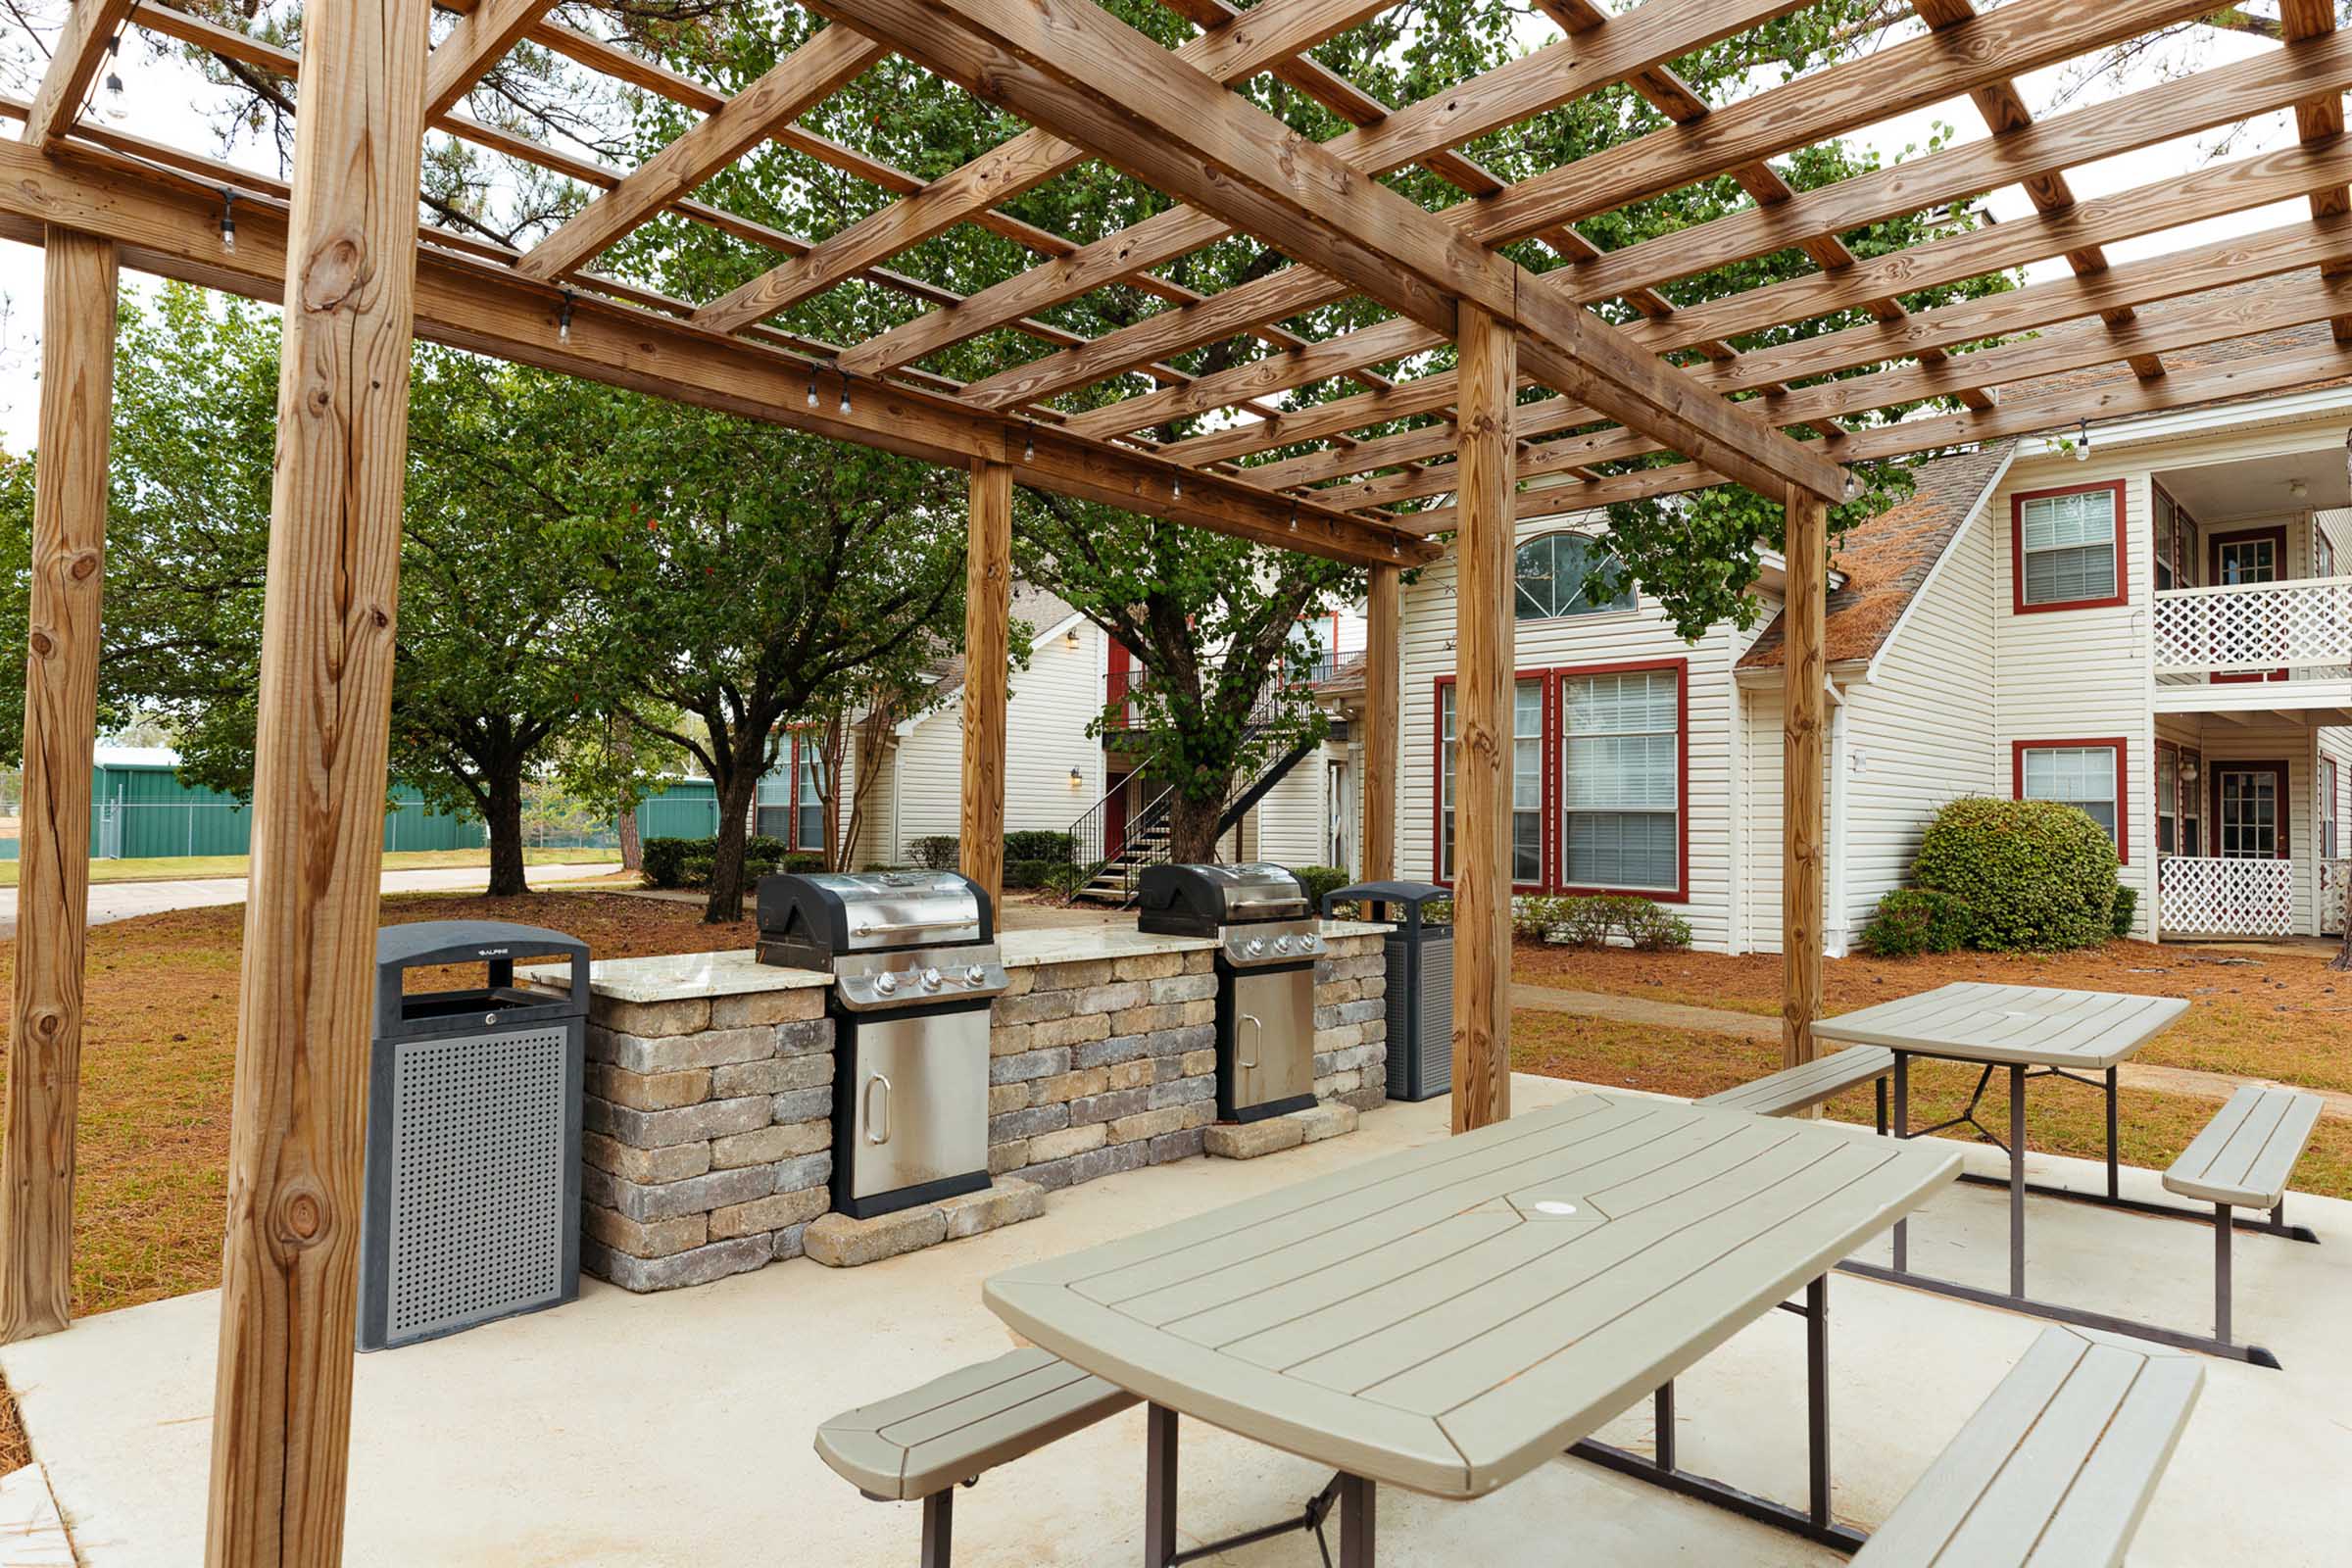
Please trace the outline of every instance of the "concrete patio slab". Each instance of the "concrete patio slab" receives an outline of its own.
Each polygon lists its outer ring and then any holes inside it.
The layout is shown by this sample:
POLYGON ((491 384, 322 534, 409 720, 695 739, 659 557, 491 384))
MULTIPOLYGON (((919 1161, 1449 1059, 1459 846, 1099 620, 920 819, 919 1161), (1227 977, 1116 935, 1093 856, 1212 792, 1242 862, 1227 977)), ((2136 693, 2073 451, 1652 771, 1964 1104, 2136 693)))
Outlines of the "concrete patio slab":
MULTIPOLYGON (((1042 1219, 847 1272, 799 1261, 690 1290, 644 1298, 588 1281, 576 1304, 359 1360, 346 1562, 357 1565, 772 1565, 899 1568, 915 1557, 917 1508, 864 1501, 814 1456, 812 1429, 835 1412, 1007 1348, 1015 1340, 981 1304, 980 1281, 1001 1268, 1113 1238, 1446 1133, 1446 1101, 1367 1113, 1357 1134, 1241 1162, 1186 1159, 1054 1194, 1042 1219)), ((2283 1371, 2210 1361, 2205 1395, 2132 1556, 2138 1568, 2337 1566, 2352 1559, 2352 1203, 2297 1197, 2289 1212, 2324 1237, 2320 1247, 2244 1236, 2236 1251, 2241 1333, 2278 1350, 2283 1371)), ((209 1292, 101 1316, 0 1354, 87 1568, 192 1562, 202 1540, 218 1303, 209 1292)), ((1881 1519, 2041 1329, 2037 1320, 1841 1275, 1831 1286, 1837 1513, 1866 1528, 1881 1519)), ((1830 1552, 1565 1459, 1475 1504, 1442 1503, 1390 1490, 1381 1495, 1383 1547, 1399 1563, 1828 1565, 1830 1552)), ((1131 1562, 1140 1552, 1144 1418, 1138 1409, 1004 1468, 956 1497, 957 1562, 975 1568, 1131 1562)), ((1678 1437, 1683 1464, 1784 1498, 1802 1498, 1802 1322, 1777 1313, 1746 1330, 1678 1384, 1678 1437)), ((2031 1286, 2036 1294, 2201 1329, 2210 1309, 2210 1228, 2033 1199, 2031 1286)), ((1294 1513, 1325 1478, 1312 1464, 1185 1423, 1181 1517, 1188 1544, 1294 1513)), ((1936 1200, 1912 1226, 1914 1266, 1996 1286, 2005 1271, 2003 1194, 1963 1186, 1936 1200)), ((1250 1568, 1304 1568, 1319 1561, 1313 1543, 1292 1534, 1227 1557, 1250 1568)), ((1523 1109, 1582 1092, 1580 1085, 1517 1076, 1513 1093, 1523 1109)), ((2034 1158, 2034 1176, 2092 1189, 2098 1169, 2083 1161, 2034 1158)), ((1652 1438, 1646 1400, 1602 1435, 1645 1451, 1652 1438)), ((2161 1198, 2153 1172, 2128 1171, 2129 1195, 2161 1198)), ((1986 1149, 1970 1166, 1997 1170, 2000 1156, 1986 1149)))

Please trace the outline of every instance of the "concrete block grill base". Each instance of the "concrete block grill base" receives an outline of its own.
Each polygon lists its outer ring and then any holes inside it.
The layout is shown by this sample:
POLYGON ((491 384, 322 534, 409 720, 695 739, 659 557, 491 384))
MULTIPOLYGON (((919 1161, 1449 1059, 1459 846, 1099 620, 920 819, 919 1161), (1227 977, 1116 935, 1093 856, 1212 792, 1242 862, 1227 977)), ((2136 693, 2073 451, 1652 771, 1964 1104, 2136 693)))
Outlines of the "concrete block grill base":
MULTIPOLYGON (((1012 1184, 1044 1193, 1203 1153, 1215 1129, 1214 942, 1103 928, 1004 932, 1002 945, 1012 987, 993 1004, 987 1116, 990 1190, 965 1196, 966 1207, 926 1204, 858 1229, 832 1211, 834 1024, 825 1014, 826 974, 759 964, 748 951, 598 962, 591 973, 582 1152, 583 1269, 633 1292, 679 1289, 807 1255, 830 1262, 869 1261, 1029 1216, 992 1218, 1012 1184)), ((1326 951, 1315 966, 1315 1107, 1260 1123, 1291 1147, 1352 1130, 1354 1113, 1386 1102, 1385 927, 1326 924, 1326 951)))
POLYGON ((1204 1152, 1211 1156, 1234 1159, 1249 1159, 1355 1131, 1359 1112, 1348 1102, 1333 1101, 1309 1108, 1255 1122, 1214 1124, 1204 1130, 1204 1152))
POLYGON ((838 1212, 826 1213, 808 1225, 801 1241, 806 1257, 830 1267, 856 1267, 1038 1217, 1045 1212, 1046 1192, 1035 1184, 1015 1179, 997 1180, 987 1189, 862 1219, 838 1212))

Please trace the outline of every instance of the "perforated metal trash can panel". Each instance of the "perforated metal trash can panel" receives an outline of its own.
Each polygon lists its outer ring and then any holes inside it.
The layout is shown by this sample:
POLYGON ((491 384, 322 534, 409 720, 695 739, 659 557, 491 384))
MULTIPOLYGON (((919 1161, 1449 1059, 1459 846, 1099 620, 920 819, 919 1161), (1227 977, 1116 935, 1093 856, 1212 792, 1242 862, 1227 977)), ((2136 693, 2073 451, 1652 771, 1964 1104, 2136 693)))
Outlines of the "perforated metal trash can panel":
POLYGON ((569 1030, 559 1028, 398 1042, 392 1046, 386 1342, 395 1344, 560 1300, 566 1294, 564 1244, 570 1221, 564 1205, 568 1158, 565 1068, 569 1030))
POLYGON ((1384 943, 1387 968, 1388 1093, 1393 1100, 1423 1101, 1451 1090, 1452 1044, 1453 940, 1449 932, 1424 935, 1420 948, 1420 971, 1417 978, 1410 975, 1410 945, 1401 932, 1391 934, 1384 943))

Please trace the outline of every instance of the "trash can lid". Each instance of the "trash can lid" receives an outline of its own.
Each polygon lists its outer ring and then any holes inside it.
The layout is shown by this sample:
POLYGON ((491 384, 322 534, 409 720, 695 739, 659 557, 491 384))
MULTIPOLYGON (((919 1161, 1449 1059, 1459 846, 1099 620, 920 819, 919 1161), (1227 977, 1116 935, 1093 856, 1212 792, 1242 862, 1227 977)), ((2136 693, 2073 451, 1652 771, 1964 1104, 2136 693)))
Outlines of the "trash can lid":
POLYGON ((1399 903, 1415 908, 1429 901, 1453 898, 1452 890, 1436 884, 1404 881, 1371 881, 1341 888, 1325 895, 1324 904, 1327 911, 1334 901, 1347 900, 1399 903))
POLYGON ((379 928, 375 958, 379 969, 564 955, 585 958, 588 944, 576 938, 545 928, 515 923, 480 920, 415 921, 379 928))

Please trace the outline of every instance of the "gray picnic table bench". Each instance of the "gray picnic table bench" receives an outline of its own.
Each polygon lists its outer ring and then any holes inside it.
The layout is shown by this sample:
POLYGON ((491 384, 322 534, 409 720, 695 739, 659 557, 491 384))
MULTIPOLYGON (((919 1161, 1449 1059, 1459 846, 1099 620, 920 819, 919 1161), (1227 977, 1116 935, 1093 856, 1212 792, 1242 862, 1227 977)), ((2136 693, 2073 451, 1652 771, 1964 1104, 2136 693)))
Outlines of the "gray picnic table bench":
MULTIPOLYGON (((1831 1516, 1827 1273, 1838 1258, 1955 1178, 1957 1154, 1734 1110, 1593 1093, 1551 1108, 990 1280, 988 1304, 1037 1344, 826 1422, 816 1441, 825 1461, 872 1497, 924 1499, 923 1568, 947 1568, 952 1488, 1136 1402, 1149 1399, 1144 1480, 1147 1568, 1166 1568, 1339 1516, 1342 1568, 1371 1568, 1376 1542, 1374 1492, 1383 1482, 1445 1497, 1484 1496, 1563 1451, 1852 1552, 1870 1538, 1831 1516), (1680 1468, 1674 1454, 1673 1379, 1746 1324, 1779 1308, 1807 1320, 1809 1500, 1793 1508, 1680 1468), (1179 1551, 1176 1533, 1179 1413, 1327 1464, 1339 1473, 1297 1516, 1179 1551), (1590 1433, 1647 1395, 1655 1403, 1657 1448, 1648 1456, 1593 1441, 1590 1433)), ((2137 1522, 2202 1376, 2193 1360, 2069 1328, 2048 1330, 1888 1521, 1869 1563, 2023 1568, 2035 1536, 2015 1524, 2032 1516, 2083 1553, 2034 1563, 2114 1563, 2137 1522)))
POLYGON ((1846 1260, 1846 1270, 2052 1319, 2276 1367, 2271 1351, 2231 1341, 2229 1306, 2230 1235, 2237 1228, 2259 1229, 2299 1241, 2318 1240, 2308 1229, 2285 1226, 2279 1211, 2287 1177, 2317 1118, 2318 1098, 2289 1090, 2242 1089, 2163 1179, 2167 1189, 2216 1205, 2216 1333, 2206 1336, 2034 1298, 2027 1293, 2026 1199, 2029 1192, 2164 1217, 2205 1219, 2204 1213, 2121 1194, 2118 1150, 2118 1068, 2188 1009, 2183 999, 1971 982, 1953 984, 1816 1022, 1815 1038, 1847 1046, 1823 1060, 1836 1061, 1861 1049, 1891 1054, 1893 1137, 1904 1141, 1965 1125, 2008 1154, 2007 1180, 1967 1172, 1962 1180, 2006 1185, 2010 1201, 2008 1289, 1995 1291, 1920 1273, 1908 1267, 1908 1222, 1893 1226, 1891 1265, 1846 1260), (2103 1194, 2027 1180, 2025 1109, 2029 1082, 2059 1079, 2101 1089, 2105 1102, 2105 1182, 2103 1194), (1916 1055, 1980 1065, 1974 1092, 1960 1114, 1919 1130, 1909 1125, 1909 1066, 1916 1055), (1995 1071, 2005 1073, 2010 1094, 2006 1137, 1977 1116, 1995 1071), (2261 1226, 2232 1215, 2237 1207, 2269 1208, 2272 1219, 2261 1226))

